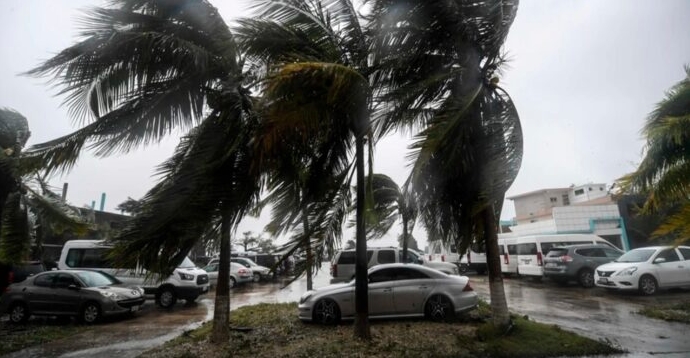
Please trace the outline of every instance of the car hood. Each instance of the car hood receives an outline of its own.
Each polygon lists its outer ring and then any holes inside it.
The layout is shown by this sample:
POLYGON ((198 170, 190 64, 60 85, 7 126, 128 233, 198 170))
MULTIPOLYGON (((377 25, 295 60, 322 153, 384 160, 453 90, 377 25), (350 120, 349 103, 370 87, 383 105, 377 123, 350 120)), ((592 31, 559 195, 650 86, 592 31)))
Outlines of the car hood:
POLYGON ((264 266, 258 265, 254 266, 251 266, 251 269, 254 271, 262 272, 266 272, 270 271, 270 269, 264 266))
POLYGON ((330 291, 351 286, 351 282, 346 282, 348 283, 343 283, 333 284, 325 286, 312 290, 314 292, 319 292, 330 291))
POLYGON ((111 292, 123 296, 130 298, 136 298, 144 296, 141 290, 137 287, 110 286, 100 286, 98 287, 93 287, 83 288, 86 290, 93 291, 101 293, 102 292, 111 292))
POLYGON ((637 263, 615 262, 611 262, 597 267, 597 270, 604 271, 618 271, 627 268, 635 266, 638 266, 643 263, 637 262, 637 263))

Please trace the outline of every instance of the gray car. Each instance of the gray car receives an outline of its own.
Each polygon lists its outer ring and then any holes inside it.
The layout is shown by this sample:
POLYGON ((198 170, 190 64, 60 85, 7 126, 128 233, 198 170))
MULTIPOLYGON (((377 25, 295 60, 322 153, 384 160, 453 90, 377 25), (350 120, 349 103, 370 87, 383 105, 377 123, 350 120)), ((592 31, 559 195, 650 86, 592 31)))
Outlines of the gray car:
POLYGON ((50 271, 37 274, 28 278, 22 282, 10 285, 0 299, 0 312, 9 314, 11 323, 23 323, 32 315, 67 316, 76 316, 80 320, 86 323, 94 323, 103 316, 130 313, 138 311, 145 301, 143 288, 137 287, 124 287, 122 283, 113 277, 97 271, 79 270, 64 270, 60 271, 50 271))
MULTIPOLYGON (((478 305, 477 293, 473 291, 467 276, 448 275, 435 269, 415 264, 393 263, 391 264, 381 264, 368 269, 369 318, 408 317, 426 317, 433 320, 440 321, 452 318, 455 314, 473 309, 478 305)), ((334 324, 343 319, 353 319, 355 314, 355 283, 353 279, 348 283, 335 284, 309 291, 302 295, 299 305, 299 318, 304 321, 312 321, 324 324, 334 324)))
POLYGON ((544 259, 544 276, 556 282, 564 284, 570 281, 576 281, 585 288, 589 288, 594 286, 594 270, 599 266, 613 261, 622 255, 624 252, 604 244, 585 244, 581 245, 573 245, 551 248, 544 259))

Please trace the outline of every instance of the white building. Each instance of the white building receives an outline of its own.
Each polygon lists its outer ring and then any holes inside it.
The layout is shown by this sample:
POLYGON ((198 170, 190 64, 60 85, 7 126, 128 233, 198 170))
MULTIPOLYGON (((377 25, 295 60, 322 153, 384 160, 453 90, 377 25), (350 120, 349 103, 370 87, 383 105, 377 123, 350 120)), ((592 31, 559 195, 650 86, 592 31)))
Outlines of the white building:
POLYGON ((541 234, 592 233, 608 240, 617 246, 625 250, 630 249, 624 225, 617 205, 611 198, 606 189, 606 184, 587 184, 565 188, 542 189, 509 197, 514 203, 516 215, 515 219, 516 225, 510 227, 511 233, 501 234, 501 237, 541 234))

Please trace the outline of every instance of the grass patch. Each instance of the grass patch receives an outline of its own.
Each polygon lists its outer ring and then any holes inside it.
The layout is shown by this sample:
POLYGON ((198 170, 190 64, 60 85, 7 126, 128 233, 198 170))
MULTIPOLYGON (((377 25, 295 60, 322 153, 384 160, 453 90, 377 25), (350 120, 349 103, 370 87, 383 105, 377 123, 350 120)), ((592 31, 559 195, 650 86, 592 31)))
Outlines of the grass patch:
POLYGON ((78 325, 56 321, 47 320, 43 321, 32 322, 21 325, 14 325, 7 322, 0 323, 0 356, 26 348, 37 345, 65 338, 84 331, 91 328, 86 326, 78 325))
POLYGON ((690 301, 687 301, 676 304, 657 307, 647 307, 637 312, 638 313, 651 318, 661 319, 667 321, 672 321, 690 324, 690 301))
POLYGON ((247 332, 232 331, 230 341, 224 345, 213 345, 208 340, 211 322, 196 330, 188 332, 163 346, 144 353, 141 357, 202 357, 207 358, 222 357, 416 357, 552 357, 622 353, 619 349, 612 347, 606 343, 585 338, 551 325, 546 325, 515 317, 513 329, 507 334, 498 334, 484 320, 488 305, 482 304, 479 309, 450 323, 436 323, 419 319, 411 320, 376 320, 371 323, 372 342, 364 342, 354 339, 352 323, 347 323, 332 327, 303 323, 297 319, 297 304, 263 304, 240 308, 232 312, 230 325, 234 327, 253 328, 247 332))

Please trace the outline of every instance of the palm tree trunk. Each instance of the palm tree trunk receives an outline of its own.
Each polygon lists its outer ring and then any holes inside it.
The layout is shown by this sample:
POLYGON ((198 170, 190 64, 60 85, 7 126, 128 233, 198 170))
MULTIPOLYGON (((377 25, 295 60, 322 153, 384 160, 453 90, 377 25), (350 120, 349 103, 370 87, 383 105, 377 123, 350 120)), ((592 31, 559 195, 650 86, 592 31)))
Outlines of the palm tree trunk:
POLYGON ((489 279, 490 296, 493 320, 493 324, 497 327, 502 327, 507 328, 510 324, 510 318, 502 278, 500 256, 499 257, 497 224, 493 205, 486 207, 483 213, 485 233, 485 241, 487 257, 487 264, 489 279))
POLYGON ((211 335, 211 341, 216 344, 228 343, 230 335, 229 324, 230 302, 229 277, 230 265, 231 247, 230 242, 231 218, 228 213, 224 213, 222 217, 218 279, 216 290, 215 303, 213 321, 213 327, 211 335))
POLYGON ((354 326, 354 334, 356 338, 367 340, 371 339, 370 328, 368 318, 368 291, 367 272, 368 268, 367 257, 367 247, 364 223, 365 195, 364 162, 364 140, 363 135, 359 134, 356 137, 356 154, 357 188, 356 211, 356 255, 355 270, 355 306, 356 312, 354 326))
POLYGON ((408 248, 408 223, 406 219, 407 218, 403 218, 403 233, 402 254, 402 261, 407 263, 407 259, 408 255, 407 256, 408 248))
POLYGON ((311 244, 309 236, 309 227, 308 216, 306 208, 303 208, 303 220, 304 240, 303 244, 306 250, 306 266, 307 286, 307 290, 313 290, 313 274, 312 270, 313 266, 313 256, 311 244))

